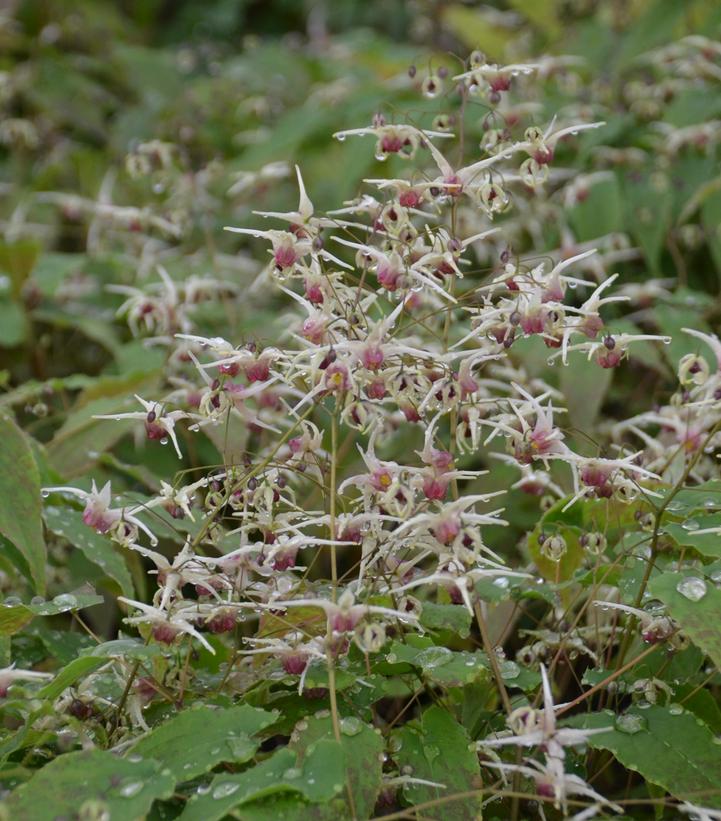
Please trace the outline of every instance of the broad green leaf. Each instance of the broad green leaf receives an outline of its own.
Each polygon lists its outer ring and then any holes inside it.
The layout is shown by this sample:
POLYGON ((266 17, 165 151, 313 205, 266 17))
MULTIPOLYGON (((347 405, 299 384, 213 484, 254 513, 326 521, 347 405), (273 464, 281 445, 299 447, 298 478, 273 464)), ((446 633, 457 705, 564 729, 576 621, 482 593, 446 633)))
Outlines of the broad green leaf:
POLYGON ((704 579, 700 572, 692 575, 684 573, 664 573, 652 580, 649 585, 649 593, 665 603, 670 616, 678 622, 681 628, 691 641, 709 656, 720 671, 721 669, 721 632, 718 627, 721 622, 721 592, 712 581, 704 579))
POLYGON ((20 630, 33 619, 34 615, 28 608, 22 605, 12 606, 3 605, 0 609, 0 636, 8 636, 14 634, 20 630))
POLYGON ((26 339, 28 331, 28 324, 26 316, 21 306, 17 301, 13 300, 8 297, 0 295, 0 347, 9 348, 15 347, 24 343, 26 339))
MULTIPOLYGON (((666 508, 669 514, 676 516, 684 516, 694 511, 707 511, 721 510, 721 480, 712 480, 692 487, 687 487, 675 492, 669 488, 659 488, 658 490, 665 498, 670 493, 674 493, 666 508)), ((660 504, 664 499, 654 500, 654 504, 660 504)))
POLYGON ((709 515, 699 515, 691 517, 679 522, 664 521, 662 531, 665 535, 669 536, 679 545, 692 547, 701 554, 708 557, 721 558, 721 532, 715 533, 699 533, 699 531, 711 528, 721 528, 721 512, 709 515))
POLYGON ((422 626, 430 630, 448 630, 464 638, 469 636, 472 617, 468 610, 463 605, 443 604, 437 604, 430 602, 423 602, 420 620, 422 626))
POLYGON ((109 540, 83 523, 81 513, 73 508, 46 506, 44 512, 46 526, 57 536, 61 536, 85 555, 87 559, 102 569, 106 576, 118 584, 123 595, 133 598, 134 590, 131 576, 123 559, 109 540))
MULTIPOLYGON (((396 641, 392 643, 385 658, 387 663, 393 667, 400 664, 410 665, 418 669, 423 678, 431 682, 447 686, 456 686, 471 683, 488 675, 488 662, 484 653, 480 652, 453 651, 445 646, 435 645, 427 638, 411 636, 406 643, 396 641)), ((382 664, 378 669, 383 672, 382 664)))
POLYGON ((147 759, 136 761, 122 758, 106 751, 92 750, 64 754, 47 764, 26 783, 18 787, 2 804, 13 821, 37 821, 41 819, 73 818, 88 812, 94 807, 105 811, 105 817, 97 809, 94 818, 104 817, 126 821, 144 818, 154 800, 168 798, 172 794, 174 783, 172 775, 161 768, 158 762, 147 759))
POLYGON ((577 240, 581 242, 589 241, 621 229, 622 199, 620 189, 615 176, 610 175, 601 179, 591 187, 586 198, 568 211, 569 220, 575 231, 577 240))
POLYGON ((654 309, 655 321, 663 334, 671 338, 670 344, 662 346, 662 351, 671 367, 675 371, 681 358, 687 353, 697 353, 706 358, 713 370, 717 366, 709 348, 697 339, 683 332, 682 327, 691 328, 710 334, 710 329, 702 317, 706 305, 701 301, 696 301, 694 293, 686 291, 687 304, 657 304, 654 309))
POLYGON ((672 195, 670 189, 671 182, 666 175, 653 174, 653 169, 649 167, 643 171, 629 170, 623 179, 623 201, 626 220, 632 231, 634 238, 642 248, 648 265, 652 272, 658 272, 663 247, 671 222, 672 195))
POLYGON ((418 804, 478 789, 478 795, 448 801, 437 807, 429 807, 423 810, 423 817, 443 821, 478 821, 482 816, 481 778, 478 757, 470 747, 470 740, 465 730, 446 709, 434 705, 424 712, 420 719, 412 721, 392 733, 394 745, 398 750, 393 756, 398 769, 402 772, 407 766, 415 777, 439 783, 444 787, 434 787, 410 784, 404 786, 403 794, 409 804, 418 804))
POLYGON ((611 727, 610 731, 591 736, 587 743, 591 748, 609 750, 623 766, 639 773, 647 780, 662 787, 677 798, 705 807, 721 808, 721 787, 718 780, 721 769, 721 745, 717 744, 715 736, 704 723, 693 714, 680 708, 652 705, 644 709, 634 706, 618 718, 610 711, 575 716, 566 723, 570 726, 590 729, 611 727))
POLYGON ((40 485, 39 473, 29 445, 23 433, 9 416, 0 413, 0 509, 0 534, 10 542, 21 555, 26 565, 22 570, 28 573, 37 592, 43 594, 45 590, 45 573, 46 551, 42 529, 40 485))
POLYGON ((103 598, 93 593, 86 593, 74 593, 60 594, 51 600, 31 603, 6 603, 0 607, 0 635, 12 635, 37 616, 52 616, 75 610, 79 610, 99 604, 103 602, 103 598))
POLYGON ((302 766, 296 766, 296 755, 287 748, 281 748, 265 761, 240 774, 232 775, 224 774, 216 776, 211 783, 208 791, 194 794, 180 817, 181 821, 218 821, 238 806, 278 793, 298 793, 310 802, 327 802, 343 790, 344 768, 344 750, 335 740, 320 739, 302 762, 302 766))
POLYGON ((8 274, 10 278, 13 294, 16 298, 20 296, 23 285, 32 271, 42 248, 37 241, 28 238, 14 241, 0 241, 0 270, 8 274))
MULTIPOLYGON (((344 801, 335 817, 366 819, 371 817, 381 786, 381 756, 383 748, 382 736, 370 726, 354 716, 340 718, 341 742, 345 765, 345 770, 342 779, 343 791, 340 797, 344 801), (354 813, 348 805, 349 792, 352 796, 354 813)), ((305 720, 297 726, 289 747, 298 753, 299 761, 297 766, 304 767, 304 762, 311 756, 316 745, 322 739, 334 739, 332 724, 330 716, 315 716, 305 720)), ((310 818, 314 816, 300 816, 310 818)))
POLYGON ((147 645, 137 639, 129 638, 122 638, 113 640, 96 645, 82 654, 95 657, 104 657, 108 659, 117 658, 140 660, 144 660, 153 658, 162 654, 162 650, 157 644, 147 645))
POLYGON ((270 712, 245 705, 215 709, 209 706, 199 706, 186 709, 173 718, 155 727, 136 744, 131 747, 130 754, 156 759, 171 771, 177 781, 185 781, 202 774, 224 761, 240 763, 250 760, 261 742, 251 737, 273 723, 279 715, 274 711, 270 712))
POLYGON ((589 363, 584 356, 570 356, 568 365, 562 368, 560 374, 561 387, 566 398, 566 405, 571 424, 582 432, 589 434, 593 432, 595 422, 613 378, 614 370, 597 367, 595 363, 589 363))

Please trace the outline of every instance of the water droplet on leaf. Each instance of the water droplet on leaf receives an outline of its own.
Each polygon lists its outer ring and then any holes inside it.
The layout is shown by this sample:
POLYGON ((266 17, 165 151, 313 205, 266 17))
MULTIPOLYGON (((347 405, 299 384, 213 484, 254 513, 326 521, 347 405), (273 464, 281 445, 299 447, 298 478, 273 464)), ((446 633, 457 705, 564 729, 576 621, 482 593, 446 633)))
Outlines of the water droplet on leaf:
POLYGON ((699 601, 704 597, 707 591, 707 587, 705 581, 699 577, 689 576, 680 581, 677 585, 676 590, 687 599, 694 602, 699 601))

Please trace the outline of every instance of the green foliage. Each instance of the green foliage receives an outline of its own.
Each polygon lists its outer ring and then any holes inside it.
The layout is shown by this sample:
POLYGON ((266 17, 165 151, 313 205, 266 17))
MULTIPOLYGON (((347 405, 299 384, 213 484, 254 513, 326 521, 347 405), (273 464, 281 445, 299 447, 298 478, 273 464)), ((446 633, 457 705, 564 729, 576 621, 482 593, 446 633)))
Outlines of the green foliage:
POLYGON ((431 707, 423 713, 419 720, 407 723, 393 734, 391 744, 398 750, 397 761, 417 778, 433 782, 439 786, 431 786, 408 784, 403 787, 404 798, 409 805, 420 804, 448 796, 449 800, 436 808, 425 809, 423 814, 432 819, 451 819, 455 821, 475 821, 481 817, 481 780, 478 756, 471 750, 467 734, 448 712, 439 707, 431 707), (475 796, 466 795, 455 800, 449 798, 455 793, 468 793, 475 789, 480 793, 475 796))
POLYGON ((215 709, 209 706, 199 705, 184 711, 154 729, 130 748, 129 757, 139 756, 159 760, 178 782, 189 780, 208 771, 224 761, 243 763, 250 760, 259 744, 251 738, 277 720, 277 713, 268 712, 245 705, 235 707, 215 709))
POLYGON ((717 776, 721 762, 721 748, 715 741, 715 736, 701 720, 678 704, 664 705, 645 705, 645 709, 632 708, 618 716, 609 711, 579 716, 568 722, 573 726, 591 729, 608 727, 609 731, 591 736, 588 743, 591 747, 610 751, 626 768, 638 772, 647 780, 662 787, 676 797, 704 806, 721 808, 717 776))
POLYGON ((42 595, 45 591, 45 570, 46 552, 42 529, 39 473, 29 444, 24 434, 8 416, 2 415, 0 419, 0 440, 3 444, 0 453, 0 546, 13 557, 17 555, 20 559, 19 568, 31 579, 34 589, 42 595))
POLYGON ((129 819, 143 817, 149 810, 154 800, 171 797, 173 787, 173 779, 170 773, 163 771, 159 763, 151 759, 132 761, 120 758, 107 751, 93 750, 69 753, 49 763, 27 783, 17 788, 2 805, 9 817, 23 821, 32 821, 40 817, 55 817, 79 813, 88 817, 102 817, 103 813, 110 817, 129 819))

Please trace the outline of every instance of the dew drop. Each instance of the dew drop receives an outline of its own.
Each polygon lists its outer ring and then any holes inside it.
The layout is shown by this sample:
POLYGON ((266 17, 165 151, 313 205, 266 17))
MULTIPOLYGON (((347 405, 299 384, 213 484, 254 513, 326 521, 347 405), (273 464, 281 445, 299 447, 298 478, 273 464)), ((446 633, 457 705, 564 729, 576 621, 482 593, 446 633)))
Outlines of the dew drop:
POLYGON ((699 601, 704 597, 707 591, 707 587, 705 581, 698 577, 690 576, 683 579, 677 584, 676 589, 679 593, 689 600, 694 602, 699 601))
POLYGON ((699 529, 700 525, 698 521, 694 519, 689 519, 681 523, 681 528, 689 532, 691 532, 699 529))
POLYGON ((352 716, 341 719, 340 724, 340 729, 343 734, 347 736, 354 736, 361 732, 364 724, 357 718, 352 716))
POLYGON ((636 714, 628 713, 617 717, 615 724, 615 728, 620 732, 627 734, 635 734, 646 729, 647 725, 646 719, 642 716, 636 714))
POLYGON ((119 791, 121 796, 128 798, 134 797, 136 795, 143 789, 144 785, 142 781, 132 781, 122 786, 119 791))
POLYGON ((427 669, 433 669, 444 665, 450 662, 452 658, 452 651, 446 647, 434 646, 421 651, 416 658, 417 665, 427 669))
POLYGON ((78 606, 77 598, 71 594, 60 594, 52 599, 54 605, 67 610, 74 608, 78 606))
POLYGON ((500 661, 501 678, 505 680, 512 680, 517 678, 520 674, 520 667, 516 662, 509 660, 500 661))
POLYGON ((284 771, 283 778, 289 780, 293 780, 299 778, 303 772, 299 768, 291 767, 284 771))
POLYGON ((232 782, 226 782, 218 785, 213 789, 212 796, 215 799, 219 799, 227 797, 233 794, 239 789, 240 785, 232 782))
POLYGON ((675 703, 671 703, 668 707, 669 713, 673 715, 679 715, 683 713, 684 709, 681 704, 675 703))

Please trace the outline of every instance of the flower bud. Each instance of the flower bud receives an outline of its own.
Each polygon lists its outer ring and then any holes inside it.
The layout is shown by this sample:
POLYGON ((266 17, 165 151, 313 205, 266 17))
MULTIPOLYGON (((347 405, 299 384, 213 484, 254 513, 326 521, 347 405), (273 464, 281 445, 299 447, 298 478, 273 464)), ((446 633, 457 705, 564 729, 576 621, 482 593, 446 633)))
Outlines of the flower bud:
POLYGON ((679 361, 678 374, 679 382, 683 385, 703 385, 709 377, 710 373, 710 368, 705 358, 692 354, 687 354, 679 361))
POLYGON ((541 554, 546 558, 554 562, 560 561, 567 551, 567 544, 564 538, 560 535, 556 534, 545 539, 541 545, 541 554))

